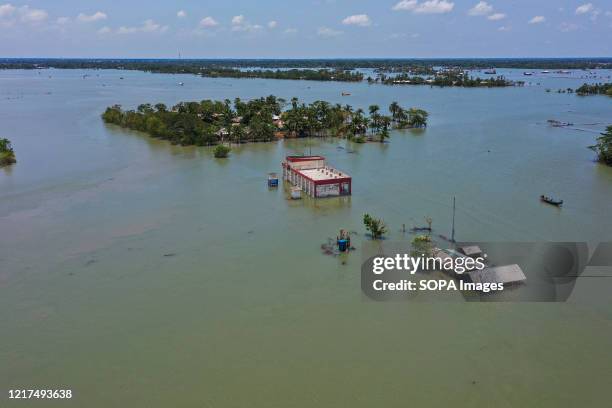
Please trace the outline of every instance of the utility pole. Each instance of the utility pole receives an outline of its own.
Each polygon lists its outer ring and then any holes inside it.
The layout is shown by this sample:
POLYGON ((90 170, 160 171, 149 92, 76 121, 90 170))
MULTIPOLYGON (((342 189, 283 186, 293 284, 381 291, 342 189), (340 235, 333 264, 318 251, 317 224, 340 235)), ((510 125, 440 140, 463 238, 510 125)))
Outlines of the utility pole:
POLYGON ((453 200, 453 208, 452 225, 452 229, 451 242, 455 243, 455 219, 456 203, 456 199, 454 195, 453 200))

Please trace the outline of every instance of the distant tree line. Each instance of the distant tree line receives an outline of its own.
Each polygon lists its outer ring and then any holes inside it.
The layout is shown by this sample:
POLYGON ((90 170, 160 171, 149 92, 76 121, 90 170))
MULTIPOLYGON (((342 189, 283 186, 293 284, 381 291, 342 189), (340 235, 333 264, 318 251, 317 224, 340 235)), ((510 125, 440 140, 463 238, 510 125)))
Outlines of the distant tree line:
POLYGON ((340 70, 320 69, 316 70, 312 69, 266 70, 244 70, 229 68, 208 68, 200 70, 199 75, 206 77, 250 78, 280 79, 297 80, 335 81, 350 82, 359 82, 363 80, 363 74, 358 72, 353 72, 346 70, 340 70))
POLYGON ((204 100, 200 102, 182 102, 170 108, 163 104, 141 104, 134 110, 124 110, 118 105, 108 107, 101 117, 107 123, 144 132, 153 137, 184 145, 208 145, 273 141, 277 135, 285 137, 320 137, 333 136, 361 142, 368 140, 384 141, 389 135, 390 128, 421 128, 427 126, 428 112, 418 108, 404 109, 396 101, 389 106, 390 116, 381 114, 379 105, 370 105, 368 117, 362 109, 354 109, 349 105, 331 104, 324 101, 316 101, 310 104, 300 103, 297 97, 288 102, 271 94, 269 97, 255 99, 245 102, 237 97, 233 102, 227 99, 223 101, 204 100))
POLYGON ((0 60, 0 69, 74 68, 83 69, 131 69, 154 72, 177 73, 181 72, 188 73, 205 68, 305 68, 316 69, 320 68, 346 70, 361 68, 377 69, 390 72, 400 70, 418 70, 423 68, 444 67, 463 69, 502 68, 535 69, 589 69, 608 68, 612 67, 612 58, 452 58, 433 58, 429 59, 409 58, 379 58, 341 59, 56 59, 34 58, 6 58, 0 60))
POLYGON ((5 138, 0 138, 0 167, 16 163, 15 154, 10 141, 5 138))
POLYGON ((380 73, 376 79, 367 78, 369 82, 379 82, 386 85, 428 85, 442 87, 503 87, 517 85, 521 85, 523 82, 514 82, 506 80, 504 76, 499 76, 492 78, 483 78, 469 76, 467 72, 454 70, 452 71, 437 71, 429 77, 415 76, 408 73, 402 73, 390 76, 380 73))

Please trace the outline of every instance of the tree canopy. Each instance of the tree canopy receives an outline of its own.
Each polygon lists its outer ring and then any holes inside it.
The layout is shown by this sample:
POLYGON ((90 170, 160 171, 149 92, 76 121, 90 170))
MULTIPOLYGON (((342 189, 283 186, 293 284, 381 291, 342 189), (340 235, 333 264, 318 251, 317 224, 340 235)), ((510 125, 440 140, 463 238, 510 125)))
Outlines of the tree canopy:
POLYGON ((8 139, 4 138, 0 138, 0 167, 15 163, 16 163, 16 160, 13 148, 11 143, 8 139))
POLYGON ((597 139, 597 143, 595 146, 595 150, 597 153, 600 161, 608 165, 612 166, 612 125, 606 127, 606 131, 597 139))
POLYGON ((334 104, 324 101, 316 101, 309 104, 301 103, 296 97, 288 101, 270 94, 270 96, 246 101, 236 98, 233 103, 229 100, 221 101, 205 100, 198 102, 181 102, 169 109, 163 104, 141 104, 134 110, 125 111, 118 105, 108 107, 101 117, 107 123, 144 132, 153 137, 168 140, 175 144, 188 145, 215 145, 221 143, 238 143, 274 140, 276 135, 286 137, 323 137, 332 136, 344 138, 358 142, 364 142, 369 131, 368 139, 373 140, 378 134, 378 140, 382 142, 389 137, 389 130, 392 125, 398 128, 426 126, 428 114, 425 110, 415 108, 405 109, 395 102, 392 116, 382 115, 378 105, 371 105, 368 117, 362 109, 354 109, 349 105, 334 104))

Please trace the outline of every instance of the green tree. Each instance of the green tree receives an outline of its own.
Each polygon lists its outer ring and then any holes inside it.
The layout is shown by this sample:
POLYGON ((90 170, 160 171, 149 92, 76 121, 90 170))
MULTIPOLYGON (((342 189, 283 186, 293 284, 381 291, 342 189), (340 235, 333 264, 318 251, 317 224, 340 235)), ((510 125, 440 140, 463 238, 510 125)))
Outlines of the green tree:
POLYGON ((606 127, 606 131, 597 139, 597 143, 595 146, 595 150, 597 153, 600 161, 608 165, 612 166, 612 125, 606 127))
POLYGON ((393 121, 397 121, 398 119, 398 115, 400 111, 401 110, 402 110, 401 106, 397 102, 393 101, 389 106, 389 112, 391 113, 393 121))
POLYGON ((4 138, 0 138, 0 167, 16 163, 14 151, 11 143, 8 139, 4 138))
POLYGON ((363 222, 366 228, 370 233, 373 239, 378 239, 382 238, 385 233, 387 232, 387 228, 385 224, 381 219, 377 219, 373 217, 366 213, 363 218, 363 222))
POLYGON ((213 153, 215 158, 226 158, 228 157, 231 150, 230 148, 224 145, 218 145, 214 148, 213 153))

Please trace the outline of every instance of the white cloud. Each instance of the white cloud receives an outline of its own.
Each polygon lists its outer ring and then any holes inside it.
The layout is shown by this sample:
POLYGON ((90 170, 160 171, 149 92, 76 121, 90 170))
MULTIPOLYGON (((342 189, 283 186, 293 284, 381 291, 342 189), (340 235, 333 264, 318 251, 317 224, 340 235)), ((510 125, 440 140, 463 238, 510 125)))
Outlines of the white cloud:
POLYGON ((484 1, 481 1, 478 3, 472 8, 468 11, 468 14, 474 16, 482 16, 487 15, 493 12, 493 6, 484 1))
POLYGON ((93 14, 89 15, 88 15, 81 13, 77 16, 77 20, 80 22, 86 23, 98 21, 102 20, 107 19, 107 14, 103 12, 99 11, 98 11, 93 14))
POLYGON ((179 10, 177 13, 177 17, 180 18, 184 18, 188 15, 187 14, 184 10, 179 10))
POLYGON ((506 26, 500 26, 498 29, 498 31, 502 31, 502 32, 506 31, 510 31, 510 27, 506 26))
POLYGON ((454 3, 444 0, 429 0, 422 3, 418 4, 414 12, 422 14, 439 14, 451 12, 454 7, 454 3))
POLYGON ((506 16, 506 14, 502 13, 495 13, 488 16, 487 19, 493 21, 498 21, 504 19, 506 16))
POLYGON ((238 32, 254 32, 262 29, 263 27, 258 24, 252 24, 246 20, 243 15, 237 15, 232 18, 231 22, 232 26, 231 30, 238 32))
POLYGON ((317 31, 317 35, 325 37, 333 37, 338 36, 343 34, 343 32, 342 31, 338 31, 327 27, 319 27, 317 31))
POLYGON ((240 25, 244 23, 245 19, 243 15, 237 15, 232 18, 231 23, 234 25, 240 25))
POLYGON ((15 11, 16 7, 9 3, 7 4, 0 5, 0 18, 11 16, 15 11))
POLYGON ((546 20, 544 16, 535 16, 527 23, 532 24, 539 24, 545 22, 546 20))
POLYGON ((47 19, 48 14, 45 10, 39 9, 33 9, 26 5, 19 8, 19 12, 20 16, 22 22, 34 23, 38 23, 43 21, 47 19))
POLYGON ((128 27, 122 26, 117 30, 117 34, 130 34, 142 32, 143 33, 151 33, 155 32, 162 33, 166 32, 168 30, 168 26, 163 26, 157 23, 153 19, 145 20, 141 26, 133 27, 128 27))
POLYGON ((295 28, 288 28, 283 32, 286 34, 295 34, 299 31, 295 28))
POLYGON ((199 24, 202 27, 206 27, 208 28, 217 26, 220 24, 212 17, 208 16, 201 19, 201 20, 199 24))
POLYGON ((447 13, 453 10, 454 6, 454 3, 446 0, 428 0, 420 3, 416 0, 401 0, 392 7, 392 10, 397 11, 411 11, 418 14, 436 14, 447 13))
POLYGON ((342 24, 347 25, 369 26, 371 25, 371 21, 368 15, 366 14, 359 14, 357 15, 352 15, 347 17, 342 20, 342 24))
POLYGON ((576 15, 586 14, 594 10, 592 9, 594 8, 592 3, 586 3, 576 8, 575 13, 576 15))
POLYGON ((413 10, 415 9, 417 4, 417 0, 403 0, 394 5, 391 10, 400 11, 408 11, 413 10))
POLYGON ((267 25, 268 27, 268 28, 272 29, 276 28, 278 24, 277 21, 271 20, 273 21, 269 21, 267 25))

